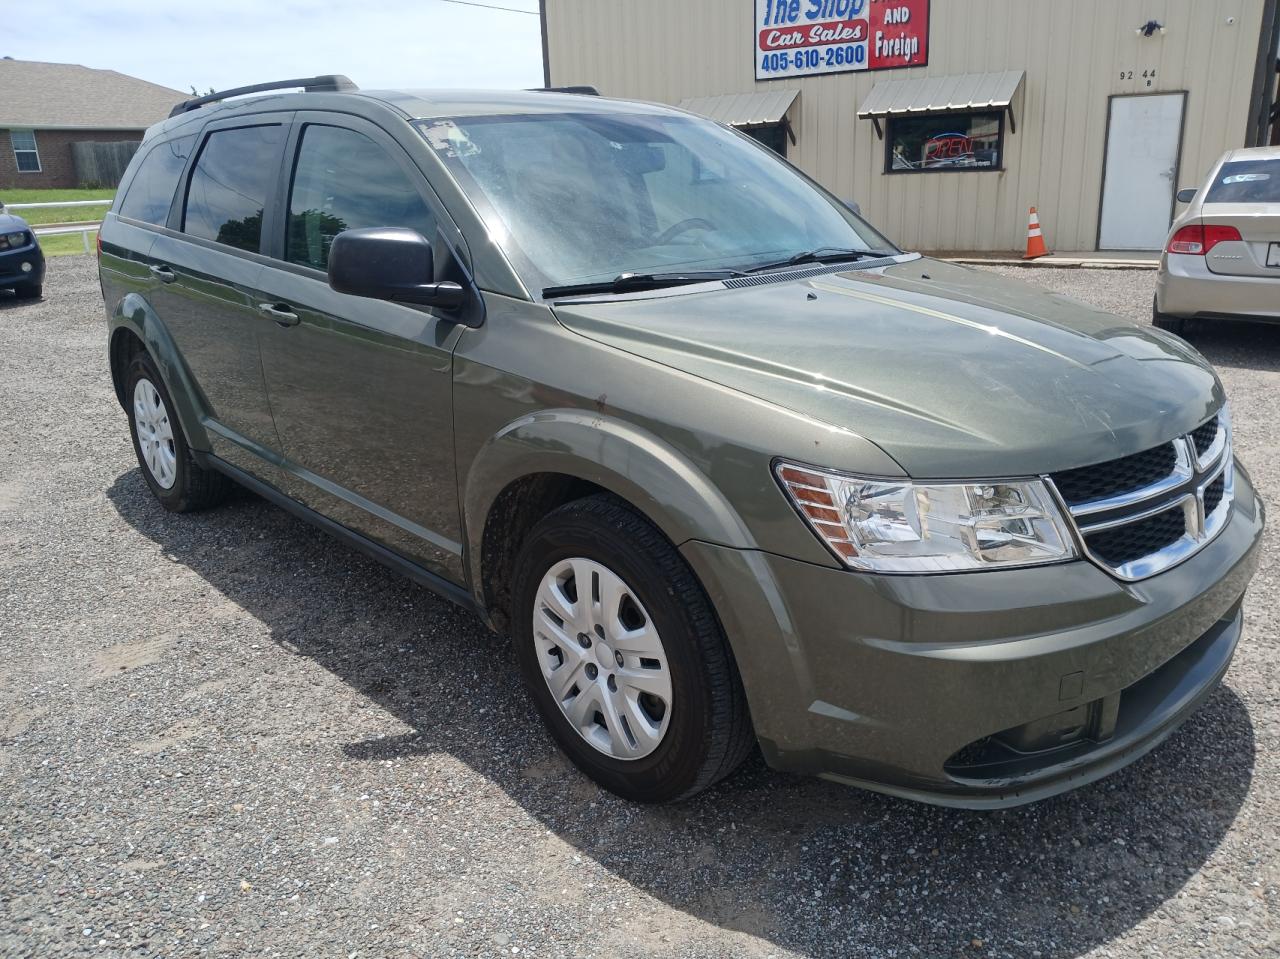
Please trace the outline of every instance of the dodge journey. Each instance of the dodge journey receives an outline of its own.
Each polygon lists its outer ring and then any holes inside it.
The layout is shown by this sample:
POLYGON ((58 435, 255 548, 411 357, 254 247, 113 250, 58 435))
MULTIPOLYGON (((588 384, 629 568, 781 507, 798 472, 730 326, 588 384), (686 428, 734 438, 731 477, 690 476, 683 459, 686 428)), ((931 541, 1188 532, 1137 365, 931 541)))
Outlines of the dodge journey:
POLYGON ((741 134, 676 109, 573 92, 362 91, 340 76, 250 86, 185 102, 146 134, 99 234, 110 369, 146 484, 164 508, 179 512, 213 507, 238 483, 472 611, 510 639, 530 695, 552 738, 585 773, 625 798, 653 802, 686 798, 726 777, 757 747, 770 765, 929 802, 991 808, 1030 801, 1095 780, 1153 749, 1218 686, 1242 633, 1241 601, 1256 565, 1263 506, 1233 453, 1230 408, 1214 369, 1183 339, 1023 284, 904 251, 801 171, 741 134))

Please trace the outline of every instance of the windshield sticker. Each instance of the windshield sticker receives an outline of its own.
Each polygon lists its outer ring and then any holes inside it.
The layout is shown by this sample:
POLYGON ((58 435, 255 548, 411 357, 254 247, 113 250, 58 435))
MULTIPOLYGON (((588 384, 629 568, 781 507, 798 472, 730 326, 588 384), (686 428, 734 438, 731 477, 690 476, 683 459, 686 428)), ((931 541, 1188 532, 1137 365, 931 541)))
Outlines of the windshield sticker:
POLYGON ((466 157, 480 154, 480 148, 472 141, 450 120, 436 120, 423 124, 423 133, 429 144, 438 152, 448 157, 466 157))
POLYGON ((1228 176, 1221 181, 1223 185, 1238 183, 1265 181, 1270 179, 1270 174, 1264 173, 1247 173, 1228 176))

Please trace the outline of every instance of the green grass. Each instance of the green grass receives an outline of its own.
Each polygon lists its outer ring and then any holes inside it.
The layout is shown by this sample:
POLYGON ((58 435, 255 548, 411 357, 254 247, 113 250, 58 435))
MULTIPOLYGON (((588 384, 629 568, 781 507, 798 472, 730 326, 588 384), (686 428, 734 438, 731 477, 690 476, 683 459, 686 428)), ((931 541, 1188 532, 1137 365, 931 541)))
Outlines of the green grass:
MULTIPOLYGON (((80 233, 40 237, 40 245, 47 258, 51 257, 84 254, 83 241, 80 233)), ((91 232, 89 236, 90 251, 93 252, 96 241, 96 233, 91 232)))
MULTIPOLYGON (((85 189, 16 189, 12 190, 0 190, 0 200, 6 204, 60 202, 83 200, 111 200, 116 192, 112 189, 89 190, 85 189)), ((108 208, 99 204, 98 206, 58 208, 46 210, 12 210, 13 214, 21 217, 34 226, 73 222, 100 220, 108 208)))

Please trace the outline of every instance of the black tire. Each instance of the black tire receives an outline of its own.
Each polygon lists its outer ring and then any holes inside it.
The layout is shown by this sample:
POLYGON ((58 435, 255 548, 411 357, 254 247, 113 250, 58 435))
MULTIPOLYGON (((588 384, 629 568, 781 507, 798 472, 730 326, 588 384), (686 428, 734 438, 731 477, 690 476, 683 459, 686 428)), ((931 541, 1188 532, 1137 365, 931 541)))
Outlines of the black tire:
POLYGON ((1173 316, 1160 312, 1157 299, 1153 297, 1152 312, 1152 323, 1156 327, 1178 335, 1184 335, 1187 325, 1187 320, 1182 317, 1173 316))
POLYGON ((533 699, 556 742, 581 770, 607 789, 629 800, 651 803, 675 801, 692 796, 734 772, 756 743, 742 686, 728 643, 706 593, 676 549, 654 525, 628 506, 605 494, 568 503, 547 515, 533 528, 518 554, 513 592, 512 629, 516 656, 533 699), (662 638, 672 685, 672 709, 666 732, 656 749, 644 758, 622 761, 592 747, 564 715, 542 674, 534 638, 533 613, 542 576, 557 562, 572 557, 584 557, 606 566, 622 578, 644 606, 662 638))
POLYGON ((125 377, 126 409, 134 448, 143 477, 154 496, 166 510, 180 513, 210 508, 219 504, 226 498, 232 483, 222 474, 202 467, 195 461, 177 418, 173 401, 154 363, 147 353, 137 353, 130 362, 125 377), (158 482, 147 463, 142 450, 134 406, 135 388, 142 379, 149 381, 156 389, 172 422, 172 448, 176 469, 176 476, 172 486, 167 489, 158 482))
POLYGON ((30 283, 27 283, 14 286, 14 292, 17 299, 37 299, 41 298, 43 289, 42 284, 30 283))

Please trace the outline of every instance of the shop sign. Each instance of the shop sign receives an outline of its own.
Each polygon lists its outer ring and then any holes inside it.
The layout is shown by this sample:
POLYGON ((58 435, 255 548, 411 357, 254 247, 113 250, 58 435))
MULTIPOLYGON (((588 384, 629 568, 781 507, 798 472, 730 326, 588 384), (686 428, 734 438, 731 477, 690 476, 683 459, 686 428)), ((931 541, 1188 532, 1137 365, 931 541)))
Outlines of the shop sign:
POLYGON ((894 69, 926 65, 928 58, 929 0, 755 0, 754 34, 756 78, 762 80, 856 71, 894 69))

